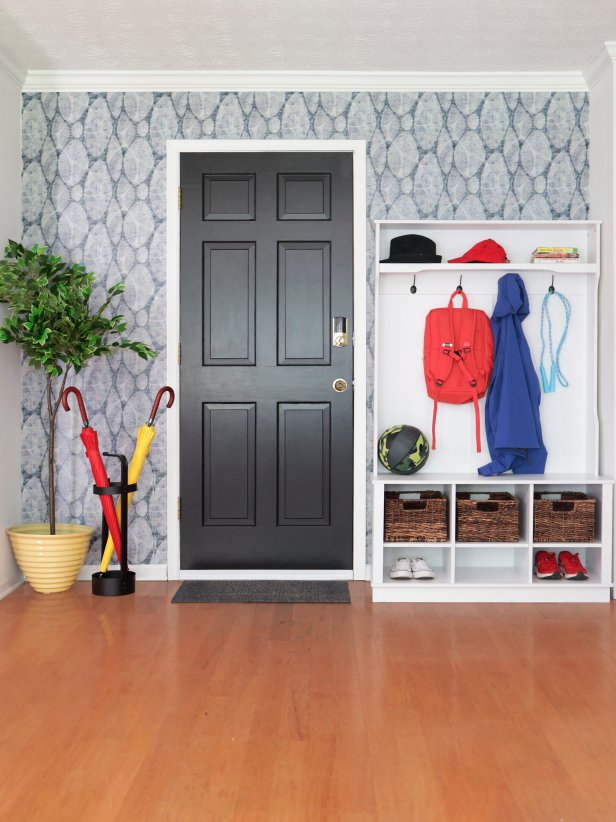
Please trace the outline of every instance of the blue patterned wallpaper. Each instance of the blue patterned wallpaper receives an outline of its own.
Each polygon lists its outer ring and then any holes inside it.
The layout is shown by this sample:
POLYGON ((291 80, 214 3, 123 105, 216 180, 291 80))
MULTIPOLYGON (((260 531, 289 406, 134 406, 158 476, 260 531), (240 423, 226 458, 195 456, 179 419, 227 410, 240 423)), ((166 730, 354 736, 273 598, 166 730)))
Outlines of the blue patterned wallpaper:
MULTIPOLYGON (((165 375, 165 140, 174 138, 197 139, 362 139, 367 141, 369 314, 368 359, 371 386, 374 237, 371 220, 386 218, 415 219, 586 219, 588 211, 588 99, 585 93, 315 93, 48 93, 23 96, 23 242, 41 243, 96 272, 106 286, 123 279, 127 288, 117 309, 127 314, 130 333, 158 349, 161 356, 149 365, 128 352, 95 364, 74 382, 83 388, 91 420, 104 447, 131 453, 136 429, 146 420, 151 401, 165 375)), ((166 559, 166 501, 165 416, 162 412, 132 517, 131 563, 164 563, 166 559)), ((38 521, 46 518, 45 421, 41 415, 42 381, 26 366, 23 371, 23 520, 38 521)), ((82 453, 77 415, 60 412, 58 439, 58 519, 98 523, 101 507, 90 491, 91 480, 82 453)))

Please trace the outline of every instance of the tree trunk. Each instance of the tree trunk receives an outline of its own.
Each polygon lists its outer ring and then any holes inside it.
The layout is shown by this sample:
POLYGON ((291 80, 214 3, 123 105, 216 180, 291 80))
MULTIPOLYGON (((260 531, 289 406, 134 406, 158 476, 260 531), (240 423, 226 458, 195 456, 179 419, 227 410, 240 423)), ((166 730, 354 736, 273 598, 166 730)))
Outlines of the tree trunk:
POLYGON ((58 396, 54 399, 52 388, 52 379, 51 374, 47 376, 47 403, 49 422, 48 474, 49 478, 48 483, 50 534, 55 536, 56 530, 55 482, 55 430, 56 418, 70 369, 70 367, 66 367, 63 376, 58 396))
POLYGON ((50 534, 55 536, 56 530, 55 507, 55 414, 53 408, 52 385, 52 379, 50 375, 47 378, 47 401, 49 421, 48 475, 49 512, 50 526, 50 534))

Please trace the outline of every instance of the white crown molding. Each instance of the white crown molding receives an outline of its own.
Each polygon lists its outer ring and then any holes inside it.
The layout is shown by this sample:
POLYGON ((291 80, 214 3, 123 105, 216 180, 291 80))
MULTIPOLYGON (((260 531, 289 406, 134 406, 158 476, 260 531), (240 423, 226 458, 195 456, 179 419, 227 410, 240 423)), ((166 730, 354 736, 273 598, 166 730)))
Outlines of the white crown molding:
POLYGON ((616 41, 606 41, 593 59, 588 65, 584 72, 584 75, 588 88, 592 88, 601 78, 606 71, 613 70, 616 64, 616 41))
POLYGON ((0 74, 9 80, 15 86, 20 90, 23 88, 27 77, 27 70, 19 64, 15 58, 8 51, 3 45, 0 49, 0 74))
POLYGON ((129 71, 29 70, 23 88, 24 92, 55 92, 80 91, 101 92, 124 91, 379 91, 532 91, 587 91, 587 85, 582 71, 505 72, 404 72, 256 71, 129 71))

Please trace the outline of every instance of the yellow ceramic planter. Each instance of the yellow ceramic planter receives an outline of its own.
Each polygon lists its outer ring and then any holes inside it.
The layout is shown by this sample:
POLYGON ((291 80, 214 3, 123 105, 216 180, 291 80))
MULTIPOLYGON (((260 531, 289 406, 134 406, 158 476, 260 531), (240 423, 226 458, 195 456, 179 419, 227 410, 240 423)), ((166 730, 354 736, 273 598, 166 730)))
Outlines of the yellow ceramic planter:
POLYGON ((49 524, 28 524, 11 527, 7 531, 17 563, 30 585, 37 591, 43 593, 55 593, 68 590, 76 580, 89 548, 93 531, 89 526, 74 524, 57 524, 55 535, 49 535, 49 524))

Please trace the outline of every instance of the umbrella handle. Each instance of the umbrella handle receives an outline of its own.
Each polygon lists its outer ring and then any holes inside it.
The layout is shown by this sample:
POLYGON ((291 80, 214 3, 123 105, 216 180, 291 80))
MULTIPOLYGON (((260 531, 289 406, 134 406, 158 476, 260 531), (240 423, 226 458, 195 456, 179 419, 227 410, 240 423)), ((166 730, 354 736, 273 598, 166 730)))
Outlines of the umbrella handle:
POLYGON ((155 417, 157 413, 160 402, 164 394, 168 392, 169 394, 169 398, 165 407, 169 408, 173 405, 175 397, 175 391, 169 386, 163 386, 158 392, 151 410, 149 419, 147 425, 151 427, 153 425, 155 417))
POLYGON ((68 397, 71 393, 75 394, 84 428, 89 428, 89 422, 86 411, 85 406, 81 392, 76 387, 67 387, 62 395, 62 403, 63 407, 66 411, 70 410, 68 402, 68 397))

